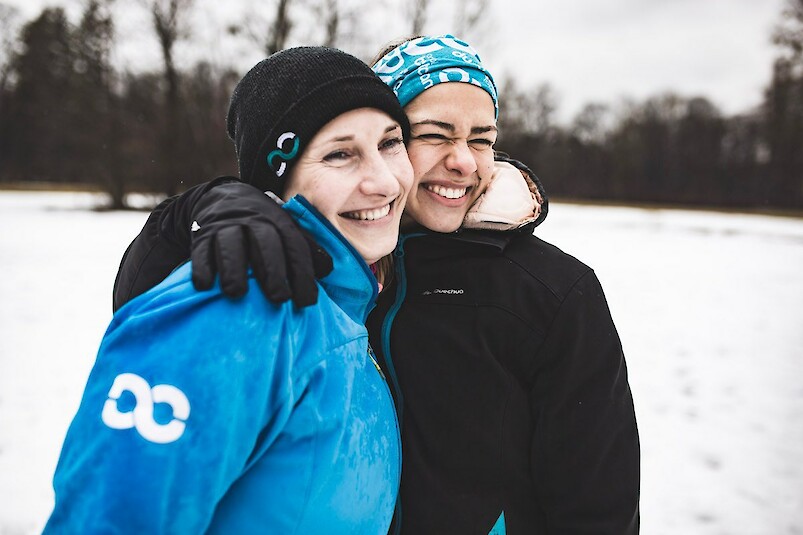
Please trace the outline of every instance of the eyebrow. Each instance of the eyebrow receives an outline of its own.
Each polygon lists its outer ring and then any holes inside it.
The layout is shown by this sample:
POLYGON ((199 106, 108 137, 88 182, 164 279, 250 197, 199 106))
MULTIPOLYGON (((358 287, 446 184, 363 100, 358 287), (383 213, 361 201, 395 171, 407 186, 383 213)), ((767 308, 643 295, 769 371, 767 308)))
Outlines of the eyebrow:
POLYGON ((453 132, 457 129, 455 127, 453 124, 441 121, 433 120, 425 120, 419 121, 411 125, 412 126, 430 125, 435 126, 439 128, 453 132))
MULTIPOLYGON (((353 140, 355 136, 354 134, 350 134, 334 138, 328 139, 327 142, 340 142, 353 140)), ((384 133, 388 133, 401 128, 397 123, 393 123, 385 129, 384 133)))
MULTIPOLYGON (((446 122, 428 119, 416 122, 411 126, 431 125, 448 131, 452 133, 456 132, 456 128, 453 124, 446 122)), ((487 126, 482 126, 472 127, 470 131, 473 134, 479 134, 498 131, 497 127, 493 125, 489 125, 487 126)))
POLYGON ((474 127, 471 129, 471 133, 474 134, 493 132, 497 132, 498 131, 497 127, 493 125, 489 125, 489 126, 478 127, 474 127))

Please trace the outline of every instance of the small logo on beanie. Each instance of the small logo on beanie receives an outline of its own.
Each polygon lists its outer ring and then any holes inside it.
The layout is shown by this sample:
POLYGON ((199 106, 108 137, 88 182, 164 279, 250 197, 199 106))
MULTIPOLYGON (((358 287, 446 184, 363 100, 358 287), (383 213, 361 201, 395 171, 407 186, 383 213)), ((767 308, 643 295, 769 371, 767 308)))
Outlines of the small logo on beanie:
POLYGON ((267 162, 270 167, 275 170, 277 176, 281 177, 286 169, 286 163, 294 158, 298 152, 300 141, 293 132, 286 132, 279 136, 276 143, 277 149, 270 152, 267 157, 267 162), (289 140, 293 140, 292 148, 288 152, 284 150, 284 143, 289 140), (274 164, 274 161, 277 157, 283 160, 277 169, 274 164))

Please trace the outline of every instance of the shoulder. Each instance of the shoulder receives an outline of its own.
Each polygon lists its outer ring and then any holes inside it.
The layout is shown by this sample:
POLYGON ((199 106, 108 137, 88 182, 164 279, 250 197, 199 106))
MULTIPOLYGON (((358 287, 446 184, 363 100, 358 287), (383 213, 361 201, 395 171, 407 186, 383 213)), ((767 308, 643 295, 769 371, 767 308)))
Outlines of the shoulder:
MULTIPOLYGON (((211 289, 197 292, 192 283, 190 262, 177 269, 160 284, 126 304, 115 314, 104 339, 105 343, 112 343, 119 337, 127 338, 127 345, 147 345, 146 350, 155 346, 185 348, 208 354, 218 351, 227 354, 238 352, 257 355, 257 360, 273 359, 277 353, 292 353, 302 344, 309 349, 309 339, 317 340, 315 354, 324 354, 327 345, 337 343, 331 338, 341 336, 346 332, 346 328, 326 329, 327 325, 337 323, 341 326, 344 314, 322 290, 317 304, 297 309, 290 301, 276 305, 265 298, 255 280, 250 278, 248 292, 242 298, 232 299, 225 295, 217 282, 211 289)), ((178 359, 193 351, 182 351, 175 354, 178 359)), ((308 358, 312 359, 316 356, 309 353, 308 358)))
POLYGON ((559 298, 564 298, 575 285, 582 279, 586 277, 595 277, 592 268, 572 255, 566 253, 556 246, 530 234, 513 236, 504 251, 504 256, 516 265, 521 270, 523 278, 530 278, 536 283, 544 286, 559 298))
MULTIPOLYGON (((114 315, 110 330, 123 324, 158 322, 162 333, 189 321, 196 322, 205 320, 226 319, 216 326, 215 330, 236 325, 238 329, 248 324, 252 328, 265 321, 254 321, 258 315, 264 315, 265 319, 288 314, 289 309, 281 305, 274 305, 263 298, 259 290, 251 286, 243 298, 232 299, 224 295, 217 281, 211 289, 204 291, 197 291, 193 285, 191 275, 191 264, 188 262, 179 267, 160 283, 128 303, 114 315)), ((252 279, 248 284, 255 285, 252 279)))
POLYGON ((420 248, 425 252, 414 255, 427 263, 450 267, 452 277, 464 276, 479 279, 480 285, 490 291, 496 292, 508 290, 517 293, 541 293, 545 299, 550 295, 559 302, 564 300, 579 281, 596 277, 589 266, 557 247, 527 232, 511 231, 477 230, 451 235, 426 235, 420 248))
POLYGON ((578 293, 584 293, 597 278, 589 266, 557 247, 530 234, 492 231, 477 231, 455 235, 425 235, 419 240, 412 240, 406 251, 410 253, 406 264, 408 299, 433 303, 442 301, 454 304, 491 306, 499 310, 506 309, 527 325, 548 325, 569 297, 578 293))
POLYGON ((552 296, 558 301, 562 301, 576 284, 585 278, 594 278, 593 270, 589 266, 557 247, 531 234, 514 231, 474 230, 455 234, 424 234, 405 245, 406 256, 411 256, 409 268, 419 277, 442 276, 454 281, 454 284, 466 284, 485 293, 534 292, 552 296))

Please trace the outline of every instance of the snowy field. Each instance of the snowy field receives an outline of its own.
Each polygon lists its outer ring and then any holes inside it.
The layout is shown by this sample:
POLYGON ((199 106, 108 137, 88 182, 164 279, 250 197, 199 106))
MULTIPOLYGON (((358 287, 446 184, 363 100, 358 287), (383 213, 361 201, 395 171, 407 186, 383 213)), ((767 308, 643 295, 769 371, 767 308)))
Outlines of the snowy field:
MULTIPOLYGON (((545 224, 535 233, 595 267, 604 287, 626 351, 642 441, 642 533, 646 535, 766 535, 803 534, 803 219, 664 210, 589 207, 555 203, 545 224)), ((0 192, 0 501, 0 535, 39 533, 52 507, 51 479, 66 429, 77 406, 100 339, 111 316, 111 289, 121 254, 146 219, 145 212, 94 212, 99 197, 90 194, 0 192)))

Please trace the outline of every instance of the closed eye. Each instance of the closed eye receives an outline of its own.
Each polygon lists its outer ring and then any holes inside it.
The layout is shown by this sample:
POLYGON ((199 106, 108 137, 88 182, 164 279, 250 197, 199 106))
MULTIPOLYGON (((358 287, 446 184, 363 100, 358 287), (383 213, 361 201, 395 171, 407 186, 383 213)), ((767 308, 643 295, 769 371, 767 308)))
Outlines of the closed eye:
POLYGON ((481 138, 476 138, 478 139, 473 139, 469 141, 470 144, 484 148, 489 148, 493 146, 495 142, 489 139, 481 138))
POLYGON ((449 139, 448 137, 442 134, 430 133, 428 134, 423 134, 415 136, 415 139, 430 140, 445 141, 449 139))

